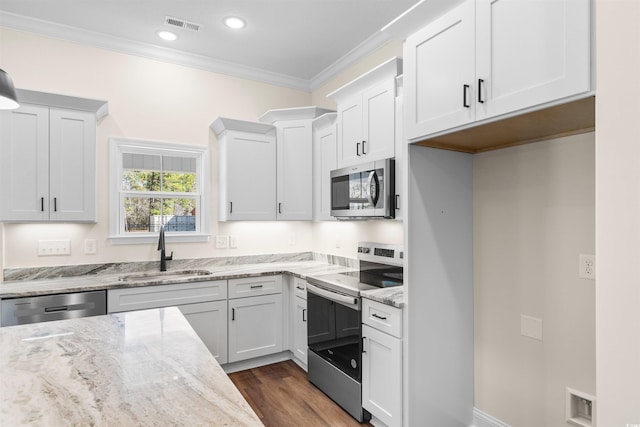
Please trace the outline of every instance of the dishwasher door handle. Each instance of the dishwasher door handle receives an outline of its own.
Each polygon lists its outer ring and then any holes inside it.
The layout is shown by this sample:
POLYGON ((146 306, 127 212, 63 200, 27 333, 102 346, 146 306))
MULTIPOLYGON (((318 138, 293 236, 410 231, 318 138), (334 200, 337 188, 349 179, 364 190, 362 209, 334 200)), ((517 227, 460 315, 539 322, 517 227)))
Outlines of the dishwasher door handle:
POLYGON ((52 313, 56 312, 67 311, 68 310, 68 306, 59 306, 55 307, 45 307, 45 310, 44 308, 45 313, 52 313))

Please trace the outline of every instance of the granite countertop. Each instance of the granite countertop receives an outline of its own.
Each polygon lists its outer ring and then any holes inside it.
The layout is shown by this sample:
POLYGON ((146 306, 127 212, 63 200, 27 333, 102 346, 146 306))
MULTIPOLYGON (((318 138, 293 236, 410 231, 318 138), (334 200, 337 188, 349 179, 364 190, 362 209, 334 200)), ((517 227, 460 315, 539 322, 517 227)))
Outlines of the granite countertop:
POLYGON ((261 422, 177 308, 166 308, 0 328, 0 425, 15 426, 92 425, 98 426, 117 425, 262 426, 261 422))
MULTIPOLYGON (((287 256, 272 255, 247 258, 177 260, 169 263, 168 272, 159 273, 157 263, 144 263, 142 272, 139 264, 133 263, 65 267, 45 269, 26 269, 12 274, 13 280, 0 283, 0 298, 10 298, 27 297, 59 293, 82 292, 99 290, 218 280, 222 280, 280 274, 289 274, 305 279, 309 276, 314 276, 334 273, 357 272, 358 268, 354 265, 335 264, 325 260, 298 259, 287 256), (190 272, 194 274, 175 275, 175 272, 190 272), (131 280, 122 281, 128 275, 131 280)), ((402 286, 364 291, 361 296, 392 306, 403 308, 405 304, 402 286)))
POLYGON ((121 271, 116 274, 86 274, 75 277, 64 277, 29 280, 18 280, 0 283, 0 298, 10 298, 25 297, 61 293, 79 292, 99 290, 136 287, 177 283, 184 283, 215 280, 221 280, 279 274, 290 274, 305 279, 309 275, 325 274, 339 272, 354 271, 354 268, 320 261, 296 261, 268 262, 248 264, 208 265, 200 260, 194 260, 190 263, 184 261, 178 268, 170 266, 165 274, 156 270, 153 276, 139 276, 132 280, 120 280, 129 274, 136 275, 140 272, 133 271, 121 271), (180 276, 170 275, 177 271, 210 272, 207 276, 197 274, 180 276))
POLYGON ((383 288, 364 291, 361 292, 361 296, 368 299, 399 308, 403 308, 405 306, 404 291, 404 286, 395 286, 393 287, 383 288))

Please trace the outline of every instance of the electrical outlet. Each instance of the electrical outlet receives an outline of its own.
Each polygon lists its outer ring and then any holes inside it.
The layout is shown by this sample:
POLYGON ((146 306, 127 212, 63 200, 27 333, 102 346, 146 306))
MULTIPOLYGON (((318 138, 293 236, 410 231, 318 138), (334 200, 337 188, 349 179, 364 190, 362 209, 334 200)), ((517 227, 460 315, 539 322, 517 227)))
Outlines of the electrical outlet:
POLYGON ((228 248, 228 236, 224 236, 218 235, 215 238, 216 244, 216 248, 219 249, 224 249, 228 248))
POLYGON ((229 238, 229 248, 235 249, 235 247, 236 249, 238 244, 237 240, 237 236, 233 235, 230 235, 229 238))
POLYGON ((87 254, 96 254, 97 250, 97 244, 96 239, 85 239, 84 244, 84 253, 87 254))
POLYGON ((596 266, 595 261, 595 255, 579 254, 579 278, 595 280, 595 270, 596 266))

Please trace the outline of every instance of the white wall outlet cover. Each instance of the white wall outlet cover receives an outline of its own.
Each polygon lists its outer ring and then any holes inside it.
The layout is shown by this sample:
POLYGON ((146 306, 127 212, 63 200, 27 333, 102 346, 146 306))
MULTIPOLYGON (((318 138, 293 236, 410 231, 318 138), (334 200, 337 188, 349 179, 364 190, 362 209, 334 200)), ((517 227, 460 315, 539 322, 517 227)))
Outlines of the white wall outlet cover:
POLYGON ((238 243, 237 236, 233 235, 232 235, 230 236, 229 237, 229 248, 235 249, 236 248, 237 248, 238 243))
POLYGON ((595 255, 583 254, 579 254, 579 278, 595 280, 596 262, 595 255))
POLYGON ((97 243, 96 239, 85 239, 84 244, 84 253, 87 254, 96 254, 97 250, 97 243))
POLYGON ((228 236, 226 236, 216 235, 215 240, 217 249, 223 249, 228 248, 229 245, 228 240, 229 242, 228 236))

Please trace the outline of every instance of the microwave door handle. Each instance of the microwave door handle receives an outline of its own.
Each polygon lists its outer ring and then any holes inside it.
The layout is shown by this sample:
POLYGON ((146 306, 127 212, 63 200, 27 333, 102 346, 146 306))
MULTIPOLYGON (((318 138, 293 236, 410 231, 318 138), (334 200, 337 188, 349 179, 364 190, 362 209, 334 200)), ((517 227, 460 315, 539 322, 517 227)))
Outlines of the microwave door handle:
POLYGON ((376 171, 375 170, 370 172, 368 180, 369 192, 368 199, 374 209, 379 199, 379 194, 380 190, 379 181, 376 171), (372 188, 375 188, 375 192, 372 191, 372 188))

